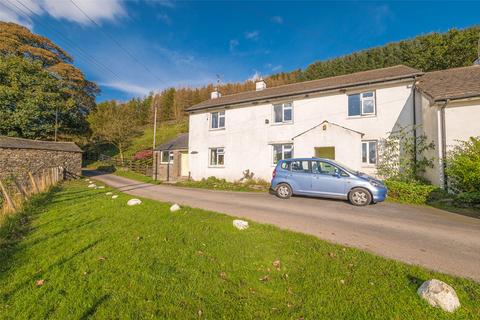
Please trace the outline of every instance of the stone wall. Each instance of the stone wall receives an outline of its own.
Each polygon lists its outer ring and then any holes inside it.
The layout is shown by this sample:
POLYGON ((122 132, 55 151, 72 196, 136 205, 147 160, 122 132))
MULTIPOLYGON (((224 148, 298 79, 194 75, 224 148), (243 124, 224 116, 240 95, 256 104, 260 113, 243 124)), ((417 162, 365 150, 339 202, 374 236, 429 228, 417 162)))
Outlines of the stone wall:
POLYGON ((77 174, 81 174, 82 157, 82 153, 76 152, 57 151, 36 149, 24 149, 0 148, 0 177, 4 176, 8 176, 12 174, 18 176, 23 176, 30 172, 34 173, 44 168, 60 166, 64 167, 69 172, 77 174))

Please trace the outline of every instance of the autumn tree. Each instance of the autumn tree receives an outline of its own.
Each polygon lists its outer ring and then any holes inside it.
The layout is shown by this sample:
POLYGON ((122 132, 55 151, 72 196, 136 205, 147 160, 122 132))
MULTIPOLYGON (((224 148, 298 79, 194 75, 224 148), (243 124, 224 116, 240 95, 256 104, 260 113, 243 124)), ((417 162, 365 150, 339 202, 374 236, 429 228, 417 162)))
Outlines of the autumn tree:
POLYGON ((0 22, 0 56, 2 67, 2 76, 0 76, 0 104, 2 115, 9 117, 0 123, 0 134, 4 134, 32 138, 51 138, 52 118, 45 115, 58 112, 60 126, 59 133, 65 135, 76 135, 88 133, 88 125, 86 121, 86 116, 95 106, 95 98, 99 91, 96 84, 87 80, 81 71, 72 65, 73 59, 68 53, 47 38, 30 32, 27 28, 13 23, 0 22), (25 131, 25 127, 33 127, 30 132, 25 131), (42 114, 42 118, 37 118, 38 114, 42 114), (43 133, 41 126, 46 127, 43 133))
POLYGON ((139 118, 136 116, 134 104, 119 104, 115 101, 107 101, 99 104, 95 110, 88 115, 88 120, 94 138, 113 144, 118 149, 122 163, 124 160, 124 152, 130 145, 134 136, 139 132, 141 125, 139 118))

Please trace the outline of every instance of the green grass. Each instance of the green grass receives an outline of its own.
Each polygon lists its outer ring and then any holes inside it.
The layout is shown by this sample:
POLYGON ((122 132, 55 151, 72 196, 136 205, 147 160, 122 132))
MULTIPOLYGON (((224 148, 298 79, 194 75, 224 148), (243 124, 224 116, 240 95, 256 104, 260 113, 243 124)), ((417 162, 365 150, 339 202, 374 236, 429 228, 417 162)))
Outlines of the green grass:
POLYGON ((152 178, 148 176, 143 175, 143 174, 128 170, 123 169, 121 168, 117 168, 112 174, 123 177, 142 182, 154 184, 160 184, 161 182, 162 181, 155 180, 152 178))
POLYGON ((177 186, 208 189, 214 190, 233 191, 260 192, 268 192, 270 184, 268 182, 254 179, 249 180, 244 183, 238 182, 229 182, 224 179, 220 179, 213 177, 208 178, 197 181, 190 180, 186 181, 180 181, 174 184, 177 186))
POLYGON ((63 188, 37 197, 26 211, 9 220, 1 229, 0 266, 0 319, 142 319, 147 318, 190 319, 199 317, 199 310, 205 319, 298 319, 302 317, 306 319, 478 319, 480 314, 480 284, 392 261, 358 250, 331 244, 311 236, 281 230, 272 226, 254 223, 247 230, 239 231, 232 226, 233 218, 225 215, 186 207, 172 214, 167 204, 146 200, 139 206, 129 207, 125 204, 131 196, 119 193, 119 198, 114 200, 104 194, 110 189, 93 190, 86 187, 86 181, 64 183, 63 188), (436 278, 451 284, 457 292, 463 306, 452 315, 431 307, 417 296, 416 291, 422 280, 436 278), (282 263, 278 271, 272 264, 277 258, 282 263), (45 280, 42 286, 36 286, 36 280, 45 280))

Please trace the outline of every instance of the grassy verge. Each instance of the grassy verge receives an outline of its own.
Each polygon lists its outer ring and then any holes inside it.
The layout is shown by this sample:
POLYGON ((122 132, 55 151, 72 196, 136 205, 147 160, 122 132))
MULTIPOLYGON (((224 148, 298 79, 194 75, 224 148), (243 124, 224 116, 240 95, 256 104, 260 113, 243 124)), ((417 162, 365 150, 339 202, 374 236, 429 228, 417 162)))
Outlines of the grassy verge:
POLYGON ((117 168, 113 173, 115 175, 123 177, 142 182, 154 184, 161 184, 161 181, 155 180, 152 178, 139 173, 133 171, 127 170, 121 168, 117 168))
POLYGON ((258 192, 268 192, 270 184, 268 182, 257 180, 252 179, 244 182, 229 182, 224 179, 220 179, 213 177, 209 177, 209 178, 196 181, 191 180, 187 181, 180 181, 174 184, 178 186, 196 188, 201 188, 214 190, 235 191, 258 192))
POLYGON ((110 189, 91 190, 84 181, 66 183, 63 188, 27 210, 24 215, 31 217, 27 230, 16 242, 1 248, 0 273, 0 317, 8 319, 67 319, 157 318, 190 319, 200 317, 210 319, 284 318, 289 319, 388 319, 477 319, 480 311, 480 284, 381 258, 365 252, 328 243, 311 236, 280 230, 272 226, 252 223, 248 230, 238 231, 232 225, 232 217, 212 212, 189 208, 171 214, 168 204, 145 200, 140 206, 128 207, 125 202, 132 197, 120 193, 116 200, 104 194, 110 189), (415 294, 423 279, 439 278, 455 288, 463 305, 455 314, 448 314, 429 306, 415 294))

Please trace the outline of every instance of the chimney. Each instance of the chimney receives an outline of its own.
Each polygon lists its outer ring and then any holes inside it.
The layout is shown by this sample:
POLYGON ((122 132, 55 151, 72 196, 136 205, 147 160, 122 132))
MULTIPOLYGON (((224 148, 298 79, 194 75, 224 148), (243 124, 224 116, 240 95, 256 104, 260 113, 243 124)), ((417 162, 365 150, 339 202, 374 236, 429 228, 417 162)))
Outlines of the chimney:
POLYGON ((256 82, 256 91, 261 91, 267 88, 266 82, 262 79, 264 78, 259 78, 256 82))
POLYGON ((211 92, 211 99, 216 99, 221 97, 221 93, 219 91, 217 87, 213 89, 215 90, 211 92))

